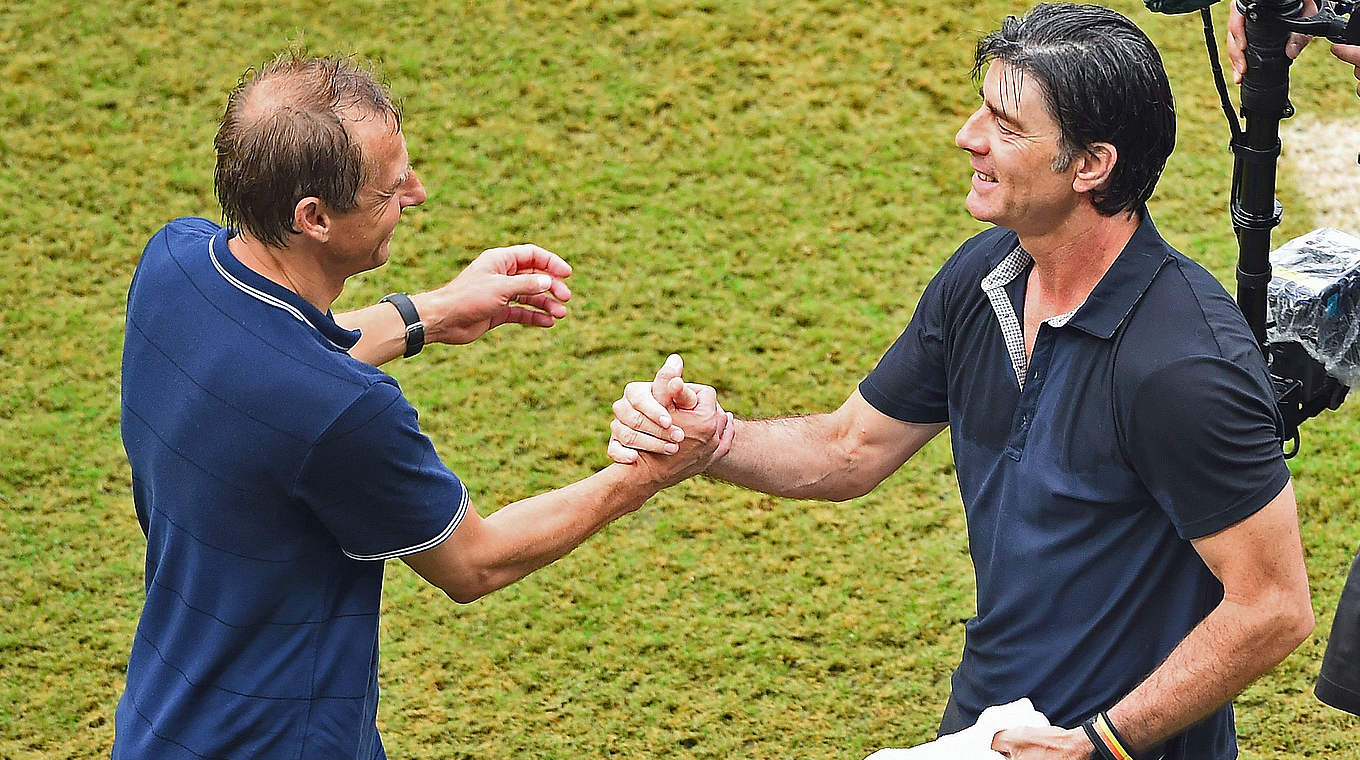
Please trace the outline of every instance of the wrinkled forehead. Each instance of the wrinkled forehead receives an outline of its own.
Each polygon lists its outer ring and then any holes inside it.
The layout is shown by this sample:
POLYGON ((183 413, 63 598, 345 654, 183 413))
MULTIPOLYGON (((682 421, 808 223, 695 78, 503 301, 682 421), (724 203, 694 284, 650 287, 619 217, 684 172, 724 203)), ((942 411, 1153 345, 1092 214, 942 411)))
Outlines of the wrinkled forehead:
POLYGON ((387 187, 408 169, 409 161, 404 135, 395 119, 381 113, 368 111, 359 112, 352 109, 340 114, 342 122, 354 143, 359 146, 365 183, 387 187))
POLYGON ((998 59, 990 62, 983 80, 980 93, 987 107, 999 115, 1014 121, 1028 123, 1035 127, 1047 121, 1056 126, 1056 120, 1049 107, 1047 95, 1043 81, 1032 72, 998 59))

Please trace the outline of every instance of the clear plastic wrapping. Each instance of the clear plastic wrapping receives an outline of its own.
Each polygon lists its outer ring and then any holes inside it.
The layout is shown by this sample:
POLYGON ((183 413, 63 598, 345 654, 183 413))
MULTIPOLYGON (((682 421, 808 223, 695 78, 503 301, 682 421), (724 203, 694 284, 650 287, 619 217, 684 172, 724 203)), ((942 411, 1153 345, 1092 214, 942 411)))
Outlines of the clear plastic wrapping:
POLYGON ((1349 387, 1356 387, 1360 377, 1360 238, 1333 228, 1321 228, 1290 241, 1271 253, 1272 279, 1267 290, 1267 307, 1273 322, 1266 335, 1269 342, 1296 341, 1333 376, 1349 387))

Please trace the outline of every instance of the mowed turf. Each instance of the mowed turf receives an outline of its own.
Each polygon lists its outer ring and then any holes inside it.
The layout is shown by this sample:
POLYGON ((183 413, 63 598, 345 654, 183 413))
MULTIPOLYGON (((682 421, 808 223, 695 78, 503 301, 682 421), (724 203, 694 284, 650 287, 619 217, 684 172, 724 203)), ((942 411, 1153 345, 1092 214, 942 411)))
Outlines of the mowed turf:
MULTIPOLYGON (((129 3, 94 0, 0 5, 0 569, 0 758, 106 757, 140 603, 144 553, 118 433, 118 377, 125 289, 147 236, 176 215, 219 216, 212 194, 212 138, 226 93, 241 72, 290 44, 375 58, 405 104, 405 135, 431 198, 399 227, 390 265, 355 279, 336 308, 366 305, 390 290, 421 290, 451 277, 484 247, 533 240, 574 264, 572 316, 549 332, 504 327, 471 347, 440 347, 391 366, 445 459, 467 482, 482 513, 602 468, 610 405, 626 381, 648 375, 671 350, 684 353, 690 378, 717 386, 726 407, 746 416, 813 412, 838 405, 908 321, 922 287, 958 243, 981 228, 961 208, 970 169, 951 137, 977 100, 968 72, 973 42, 1019 4, 997 2, 351 2, 129 3)), ((390 755, 410 758, 735 757, 850 758, 931 738, 973 605, 971 564, 946 435, 871 495, 843 504, 784 501, 702 479, 678 486, 533 577, 470 606, 456 606, 398 562, 390 563, 384 609, 381 725, 390 755)), ((1302 456, 1292 461, 1319 625, 1307 644, 1237 700, 1245 758, 1344 758, 1360 752, 1360 721, 1321 706, 1310 696, 1338 593, 1360 536, 1356 402, 1307 426, 1302 456)), ((1225 211, 1230 157, 1195 18, 1152 16, 1137 2, 1117 2, 1152 35, 1166 58, 1180 109, 1180 140, 1151 208, 1163 234, 1230 285, 1235 247, 1225 211)), ((1360 114, 1349 71, 1316 46, 1295 69, 1295 105, 1323 119, 1360 114)), ((1285 159, 1280 193, 1287 211, 1277 242, 1312 228, 1298 190, 1310 180, 1285 159)))

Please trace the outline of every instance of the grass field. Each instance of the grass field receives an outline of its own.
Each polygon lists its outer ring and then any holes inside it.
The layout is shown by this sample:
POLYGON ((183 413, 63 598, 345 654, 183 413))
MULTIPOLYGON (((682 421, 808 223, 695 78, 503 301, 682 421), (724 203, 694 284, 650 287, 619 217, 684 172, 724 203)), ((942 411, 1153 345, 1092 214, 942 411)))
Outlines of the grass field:
MULTIPOLYGON (((598 2, 195 2, 89 0, 0 5, 0 404, 0 759, 105 757, 141 598, 143 551, 118 432, 118 376, 125 288, 147 236, 176 215, 218 216, 211 185, 213 132, 227 91, 242 71, 291 43, 375 58, 405 104, 406 138, 431 200, 406 216, 389 266, 356 279, 337 308, 369 304, 387 291, 424 289, 452 276, 482 248, 531 240, 563 254, 576 268, 571 318, 549 332, 501 329, 471 347, 438 347, 392 367, 445 459, 466 480, 481 511, 589 474, 603 464, 608 407, 625 382, 651 372, 670 350, 685 353, 692 378, 718 386, 726 407, 747 416, 822 410, 839 404, 907 322, 922 286, 958 243, 980 228, 961 208, 969 170, 951 137, 977 98, 967 74, 972 42, 1018 5, 1007 3, 602 0, 598 2)), ((382 632, 384 696, 379 720, 391 756, 412 758, 727 757, 857 758, 880 746, 908 746, 931 737, 974 600, 963 522, 947 444, 942 438, 871 495, 845 504, 781 501, 703 479, 681 485, 530 579, 470 606, 455 606, 398 562, 389 565, 382 632)), ((1319 627, 1301 649, 1237 700, 1244 758, 1346 758, 1360 754, 1360 722, 1316 703, 1310 692, 1345 571, 1360 540, 1359 423, 1355 402, 1309 425, 1294 469, 1319 627)), ((1137 2, 1118 2, 1162 48, 1179 102, 1181 138, 1151 208, 1165 236, 1230 284, 1235 247, 1224 209, 1230 160, 1195 18, 1151 16, 1137 2)), ((1353 123, 1360 111, 1349 70, 1315 49, 1294 70, 1299 112, 1353 123)), ((1277 242, 1312 228, 1308 174, 1286 158, 1280 194, 1288 212, 1277 242)), ((1330 137, 1360 143, 1354 128, 1330 137)))

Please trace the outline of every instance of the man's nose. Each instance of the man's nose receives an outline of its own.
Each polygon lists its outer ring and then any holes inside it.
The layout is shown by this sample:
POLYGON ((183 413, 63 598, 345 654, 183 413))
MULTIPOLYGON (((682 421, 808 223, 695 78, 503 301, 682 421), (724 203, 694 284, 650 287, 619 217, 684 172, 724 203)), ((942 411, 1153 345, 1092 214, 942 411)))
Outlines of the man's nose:
POLYGON ((409 182, 411 186, 407 192, 407 197, 404 206, 415 206, 423 204, 427 198, 427 193, 417 174, 412 170, 409 182))
POLYGON ((971 153, 980 153, 985 152, 986 144, 980 137, 979 122, 984 114, 985 108, 978 108, 965 122, 956 133, 955 142, 957 146, 971 153))

